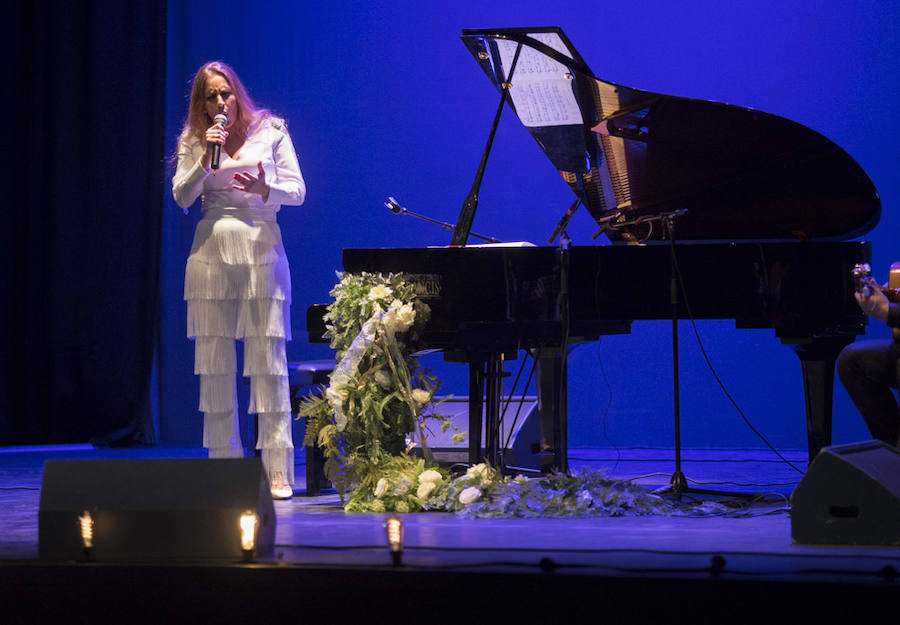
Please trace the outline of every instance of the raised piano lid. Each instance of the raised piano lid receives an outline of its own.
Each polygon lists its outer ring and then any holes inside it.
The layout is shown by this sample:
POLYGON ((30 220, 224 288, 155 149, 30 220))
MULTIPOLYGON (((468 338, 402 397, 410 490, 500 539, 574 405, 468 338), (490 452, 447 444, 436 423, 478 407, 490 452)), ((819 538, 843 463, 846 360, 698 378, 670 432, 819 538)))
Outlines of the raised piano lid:
POLYGON ((558 27, 463 30, 462 41, 497 88, 511 82, 509 105, 601 228, 612 242, 662 238, 662 228, 645 223, 609 229, 610 225, 687 209, 675 220, 678 240, 837 240, 861 236, 877 225, 882 205, 868 174, 845 151, 819 133, 788 119, 742 107, 627 88, 597 78, 558 27), (506 78, 519 43, 521 47, 510 82, 506 78))

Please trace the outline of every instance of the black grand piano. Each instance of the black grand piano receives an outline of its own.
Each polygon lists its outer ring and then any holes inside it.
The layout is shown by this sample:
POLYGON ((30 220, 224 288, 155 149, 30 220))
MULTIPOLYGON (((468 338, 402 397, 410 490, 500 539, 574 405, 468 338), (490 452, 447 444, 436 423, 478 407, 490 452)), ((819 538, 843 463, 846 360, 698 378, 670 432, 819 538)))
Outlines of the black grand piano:
MULTIPOLYGON (((556 468, 566 468, 566 345, 605 334, 629 332, 631 320, 672 319, 676 426, 678 421, 677 319, 734 319, 738 328, 773 328, 776 337, 794 349, 802 365, 810 458, 830 442, 834 363, 839 351, 864 331, 866 322, 853 297, 852 267, 871 260, 870 242, 848 241, 873 229, 880 216, 880 199, 868 176, 846 152, 818 133, 789 120, 747 108, 632 89, 597 79, 559 28, 464 30, 461 39, 502 97, 494 127, 504 106, 513 110, 598 225, 599 245, 569 246, 564 226, 575 205, 559 221, 559 246, 468 245, 488 143, 472 192, 465 202, 448 248, 344 249, 344 271, 405 272, 420 280, 433 312, 425 338, 429 348, 446 350, 448 358, 469 363, 470 460, 495 460, 503 357, 524 349, 555 356, 545 360, 544 388, 553 394, 552 414, 542 416, 556 468), (484 413, 486 453, 478 447, 484 413)), ((307 310, 309 341, 323 341, 322 304, 307 310)))

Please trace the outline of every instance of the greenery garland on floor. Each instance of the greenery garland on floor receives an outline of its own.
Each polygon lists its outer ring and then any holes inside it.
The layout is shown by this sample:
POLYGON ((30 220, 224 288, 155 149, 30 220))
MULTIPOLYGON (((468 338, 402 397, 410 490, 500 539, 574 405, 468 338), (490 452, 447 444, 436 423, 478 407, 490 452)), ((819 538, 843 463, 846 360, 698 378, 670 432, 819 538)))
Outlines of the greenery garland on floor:
POLYGON ((324 318, 337 363, 327 388, 303 398, 298 415, 307 419, 305 446, 318 445, 326 455, 325 474, 336 487, 347 512, 393 512, 444 511, 472 517, 497 516, 610 516, 677 513, 680 506, 631 482, 607 479, 602 472, 586 470, 574 475, 554 474, 537 479, 503 476, 493 468, 481 463, 456 476, 430 460, 427 443, 429 431, 438 426, 445 431, 453 427, 447 416, 441 416, 435 394, 440 382, 412 356, 430 316, 430 308, 416 296, 415 288, 402 274, 338 273, 339 281, 329 294, 334 298, 324 318), (409 453, 414 447, 420 447, 422 458, 409 453))

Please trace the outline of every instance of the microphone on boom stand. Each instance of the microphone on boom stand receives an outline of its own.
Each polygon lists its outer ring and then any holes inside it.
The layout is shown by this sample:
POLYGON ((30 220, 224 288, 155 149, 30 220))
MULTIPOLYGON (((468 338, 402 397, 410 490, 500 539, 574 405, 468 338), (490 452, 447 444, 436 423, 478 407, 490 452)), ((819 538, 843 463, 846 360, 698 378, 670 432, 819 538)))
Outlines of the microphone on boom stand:
MULTIPOLYGON (((393 214, 403 214, 415 217, 440 226, 446 230, 454 231, 456 227, 455 225, 440 221, 411 211, 400 205, 394 197, 389 197, 387 202, 383 203, 393 214)), ((469 232, 471 236, 481 239, 490 243, 501 243, 502 241, 493 237, 482 235, 473 232, 469 232)))
POLYGON ((554 230, 551 234, 548 240, 548 244, 552 244, 557 235, 561 233, 565 236, 565 229, 572 216, 581 202, 580 198, 575 200, 558 222, 554 230))

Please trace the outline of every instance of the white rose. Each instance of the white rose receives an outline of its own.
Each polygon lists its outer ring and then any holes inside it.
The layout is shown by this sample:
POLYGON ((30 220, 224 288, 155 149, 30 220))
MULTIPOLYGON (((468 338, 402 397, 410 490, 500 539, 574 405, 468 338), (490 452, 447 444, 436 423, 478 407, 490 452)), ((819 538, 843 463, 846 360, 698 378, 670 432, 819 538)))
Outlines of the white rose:
POLYGON ((419 498, 424 499, 428 497, 436 487, 435 482, 426 481, 428 482, 422 482, 419 486, 416 493, 419 498))
POLYGON ((415 320, 415 310, 411 304, 406 304, 399 308, 396 313, 398 331, 402 332, 407 330, 411 327, 415 320))
POLYGON ((382 369, 375 372, 374 378, 376 382, 382 389, 389 390, 393 385, 392 377, 386 370, 382 369))
POLYGON ((426 404, 430 401, 431 397, 431 393, 425 389, 413 389, 411 395, 413 400, 417 405, 421 406, 426 404))
POLYGON ((487 472, 487 467, 485 463, 480 463, 470 467, 466 473, 466 477, 477 478, 481 478, 485 476, 487 472))
POLYGON ((419 483, 434 483, 438 482, 442 480, 442 474, 435 470, 429 469, 419 474, 418 479, 419 483))
POLYGON ((458 499, 460 503, 467 505, 473 503, 479 499, 482 494, 480 490, 476 487, 468 487, 460 492, 458 499))
POLYGON ((374 496, 377 498, 381 497, 387 491, 388 487, 388 481, 384 478, 380 478, 376 484, 374 491, 374 496))
POLYGON ((382 300, 392 295, 392 289, 386 286, 382 285, 376 285, 371 288, 367 296, 368 301, 373 301, 382 300))
POLYGON ((398 332, 396 311, 391 306, 384 314, 381 319, 381 321, 387 333, 393 334, 398 332))
POLYGON ((396 333, 399 332, 406 332, 415 320, 415 311, 412 304, 403 304, 400 300, 395 299, 383 317, 382 321, 388 331, 396 333))

